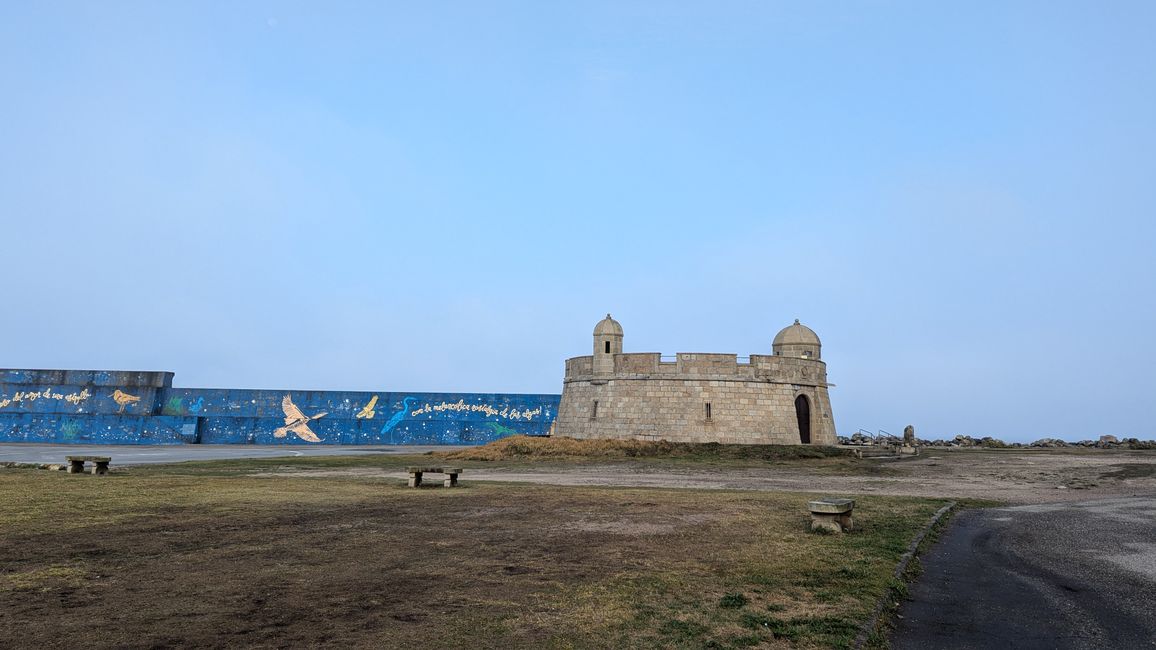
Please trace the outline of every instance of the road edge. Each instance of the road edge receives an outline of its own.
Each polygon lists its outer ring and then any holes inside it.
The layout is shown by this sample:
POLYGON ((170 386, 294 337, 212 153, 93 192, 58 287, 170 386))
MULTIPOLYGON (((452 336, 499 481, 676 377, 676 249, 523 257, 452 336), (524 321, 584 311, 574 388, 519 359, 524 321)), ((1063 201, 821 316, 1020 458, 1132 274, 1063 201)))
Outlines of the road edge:
MULTIPOLYGON (((939 509, 914 537, 901 557, 893 574, 893 579, 901 582, 909 564, 916 554, 921 544, 929 532, 938 524, 942 517, 956 507, 959 502, 951 501, 939 509)), ((850 647, 856 650, 861 650, 868 642, 878 627, 888 604, 894 598, 893 589, 889 587, 879 598, 869 619, 861 626, 858 634, 850 647)))

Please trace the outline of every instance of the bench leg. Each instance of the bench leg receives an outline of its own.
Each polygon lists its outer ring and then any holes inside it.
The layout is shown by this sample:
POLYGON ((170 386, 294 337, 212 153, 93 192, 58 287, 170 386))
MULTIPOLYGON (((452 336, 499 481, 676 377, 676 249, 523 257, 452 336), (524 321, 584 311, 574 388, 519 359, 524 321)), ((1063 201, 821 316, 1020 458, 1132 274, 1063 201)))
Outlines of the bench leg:
POLYGON ((93 475, 104 475, 108 473, 109 469, 108 470, 109 462, 95 462, 92 471, 93 475))
POLYGON ((79 473, 83 473, 84 469, 84 461, 78 461, 74 460, 69 462, 68 473, 73 474, 79 473))
POLYGON ((844 532, 842 527, 837 519, 837 515, 825 513, 812 513, 811 531, 824 530, 836 533, 840 533, 844 532))
POLYGON ((408 485, 409 487, 414 488, 420 486, 422 482, 422 472, 413 472, 415 473, 410 473, 408 485))
POLYGON ((457 486, 457 479, 458 475, 455 473, 451 474, 447 474, 447 475, 444 481, 444 487, 453 487, 457 486))

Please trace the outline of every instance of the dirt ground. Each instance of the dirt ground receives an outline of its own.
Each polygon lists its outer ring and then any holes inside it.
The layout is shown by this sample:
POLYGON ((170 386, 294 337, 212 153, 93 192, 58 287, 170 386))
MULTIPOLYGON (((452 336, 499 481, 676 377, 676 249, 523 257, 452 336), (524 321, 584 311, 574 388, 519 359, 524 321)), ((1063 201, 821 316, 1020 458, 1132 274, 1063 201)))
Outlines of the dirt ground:
MULTIPOLYGON (((725 466, 628 461, 589 464, 477 465, 468 468, 463 476, 471 480, 513 481, 572 486, 617 486, 810 492, 843 495, 872 494, 937 498, 994 500, 1014 504, 1048 503, 1156 493, 1156 451, 1028 451, 931 449, 914 458, 898 460, 865 459, 853 464, 830 465, 797 463, 762 466, 725 466)), ((268 475, 289 472, 304 476, 330 476, 351 475, 403 478, 403 473, 380 468, 296 470, 285 467, 268 475)))

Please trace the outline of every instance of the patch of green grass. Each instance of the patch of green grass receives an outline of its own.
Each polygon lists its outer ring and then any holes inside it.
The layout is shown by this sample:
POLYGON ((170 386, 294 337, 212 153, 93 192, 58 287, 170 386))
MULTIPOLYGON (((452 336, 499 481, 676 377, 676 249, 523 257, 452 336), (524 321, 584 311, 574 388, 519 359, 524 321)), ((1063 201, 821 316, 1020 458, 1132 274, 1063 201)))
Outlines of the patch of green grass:
POLYGON ((749 613, 742 616, 741 624, 746 628, 768 632, 772 638, 794 641, 805 639, 836 643, 842 645, 851 640, 859 629, 859 624, 855 621, 839 615, 809 616, 801 616, 785 619, 768 615, 749 613))
POLYGON ((674 619, 667 621, 660 626, 659 630, 665 637, 669 641, 680 644, 690 641, 696 641, 704 637, 709 631, 708 627, 698 622, 674 619))
POLYGON ((46 567, 36 568, 9 573, 0 573, 0 592, 7 591, 30 590, 45 590, 63 587, 77 587, 82 585, 88 580, 88 572, 80 567, 67 565, 51 565, 46 567))
POLYGON ((1100 473, 1100 478, 1107 479, 1118 479, 1147 478, 1156 477, 1156 462, 1151 463, 1124 463, 1113 465, 1114 470, 1100 473))
POLYGON ((702 647, 712 649, 724 649, 754 647, 760 645, 763 640, 761 636, 757 634, 731 636, 722 640, 710 640, 702 647))
POLYGON ((741 608, 747 605, 749 601, 746 596, 741 593, 726 593, 720 600, 719 607, 726 609, 736 609, 741 608))
POLYGON ((745 628, 769 632, 772 638, 792 640, 793 641, 799 638, 799 632, 794 625, 776 617, 762 614, 745 613, 740 621, 745 628))
POLYGON ((838 591, 827 589, 823 589, 814 591, 814 596, 817 602, 826 604, 837 603, 844 597, 842 593, 838 591))

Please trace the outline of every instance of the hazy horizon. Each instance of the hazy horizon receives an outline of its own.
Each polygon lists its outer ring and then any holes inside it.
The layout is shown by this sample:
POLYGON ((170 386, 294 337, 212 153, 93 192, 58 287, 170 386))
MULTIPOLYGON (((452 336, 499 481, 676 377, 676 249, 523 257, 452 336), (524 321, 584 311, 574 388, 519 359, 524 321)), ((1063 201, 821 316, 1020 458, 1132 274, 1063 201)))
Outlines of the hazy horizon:
POLYGON ((838 432, 915 429, 921 438, 988 435, 1012 441, 1156 436, 1148 413, 1155 346, 1156 209, 1156 6, 1148 2, 1016 2, 953 6, 908 2, 817 4, 598 2, 562 7, 527 2, 309 5, 274 2, 191 5, 63 2, 0 8, 0 124, 0 228, 5 246, 0 368, 173 370, 177 386, 388 391, 560 393, 564 359, 590 353, 592 328, 608 311, 623 324, 625 352, 769 354, 774 334, 798 318, 821 336, 838 432))

